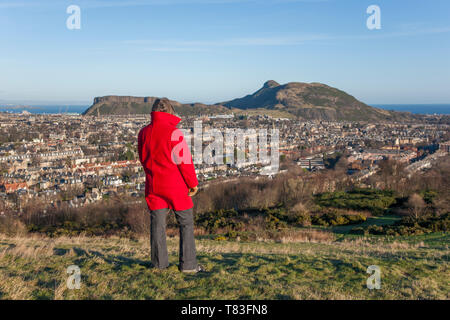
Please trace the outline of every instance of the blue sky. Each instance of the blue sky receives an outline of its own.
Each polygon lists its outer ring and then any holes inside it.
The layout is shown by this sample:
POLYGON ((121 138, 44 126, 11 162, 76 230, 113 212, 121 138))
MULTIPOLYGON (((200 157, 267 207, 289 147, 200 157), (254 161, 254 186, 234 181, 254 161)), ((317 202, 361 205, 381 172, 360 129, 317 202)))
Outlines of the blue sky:
POLYGON ((282 83, 294 81, 307 82, 321 82, 341 89, 368 103, 450 103, 450 1, 446 0, 225 0, 139 0, 126 1, 78 0, 65 1, 27 0, 7 1, 0 0, 0 101, 22 103, 90 103, 95 96, 109 95, 164 96, 183 102, 219 102, 254 92, 267 80, 272 79, 282 83), (71 3, 81 7, 81 30, 66 29, 67 8, 71 3), (369 30, 366 26, 367 6, 377 4, 381 10, 381 30, 369 30))

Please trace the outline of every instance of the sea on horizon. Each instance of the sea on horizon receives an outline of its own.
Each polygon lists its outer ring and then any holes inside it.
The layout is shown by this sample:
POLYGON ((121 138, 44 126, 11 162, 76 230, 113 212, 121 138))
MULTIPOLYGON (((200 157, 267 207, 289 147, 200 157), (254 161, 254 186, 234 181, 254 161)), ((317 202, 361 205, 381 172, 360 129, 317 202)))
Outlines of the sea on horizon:
POLYGON ((414 114, 450 114, 450 104, 371 104, 371 106, 387 110, 393 111, 410 112, 414 114))
MULTIPOLYGON (((0 106, 0 112, 21 113, 25 111, 35 114, 62 114, 66 113, 75 114, 81 114, 90 106, 84 105, 50 105, 20 106, 0 106)), ((416 114, 450 114, 450 104, 370 104, 371 106, 388 110, 410 112, 416 114)))
POLYGON ((84 105, 43 105, 21 106, 4 106, 0 105, 0 112, 19 113, 26 111, 33 114, 67 114, 65 113, 74 114, 80 114, 84 112, 90 106, 84 105))

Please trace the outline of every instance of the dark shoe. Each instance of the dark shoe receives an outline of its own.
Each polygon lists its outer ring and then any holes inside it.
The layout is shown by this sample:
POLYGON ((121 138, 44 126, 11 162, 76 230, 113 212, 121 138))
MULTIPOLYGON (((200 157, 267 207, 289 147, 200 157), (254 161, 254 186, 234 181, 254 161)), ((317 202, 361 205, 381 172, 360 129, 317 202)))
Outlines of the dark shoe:
POLYGON ((162 267, 160 266, 156 266, 155 264, 151 263, 148 265, 150 269, 163 270, 165 270, 169 268, 169 266, 162 267))
POLYGON ((206 270, 203 266, 199 265, 198 264, 197 268, 193 269, 190 269, 180 270, 184 273, 188 273, 195 274, 201 272, 206 272, 206 270))

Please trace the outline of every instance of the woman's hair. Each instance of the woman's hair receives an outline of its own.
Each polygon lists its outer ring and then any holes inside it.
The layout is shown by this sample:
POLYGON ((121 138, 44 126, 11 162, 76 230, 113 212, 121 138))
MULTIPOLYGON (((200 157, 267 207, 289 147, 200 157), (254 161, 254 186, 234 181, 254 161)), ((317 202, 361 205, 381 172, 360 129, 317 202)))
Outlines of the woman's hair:
POLYGON ((154 103, 152 108, 152 112, 154 111, 161 112, 165 112, 174 115, 175 113, 173 106, 167 98, 158 98, 154 103))

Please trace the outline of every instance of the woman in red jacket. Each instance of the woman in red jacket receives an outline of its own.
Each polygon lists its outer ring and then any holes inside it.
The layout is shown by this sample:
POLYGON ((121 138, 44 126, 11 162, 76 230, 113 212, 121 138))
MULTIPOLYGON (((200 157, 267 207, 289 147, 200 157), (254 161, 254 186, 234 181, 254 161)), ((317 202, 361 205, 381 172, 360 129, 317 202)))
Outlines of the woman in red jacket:
POLYGON ((161 269, 167 268, 169 264, 166 242, 166 218, 171 208, 174 212, 180 227, 180 270, 184 272, 196 272, 204 270, 197 264, 194 236, 193 203, 191 196, 195 195, 198 189, 198 183, 192 158, 185 140, 180 130, 175 127, 181 120, 175 113, 173 108, 168 99, 163 98, 155 101, 151 114, 152 122, 139 132, 138 147, 140 160, 146 174, 145 195, 146 201, 151 212, 151 258, 154 266, 161 269))

